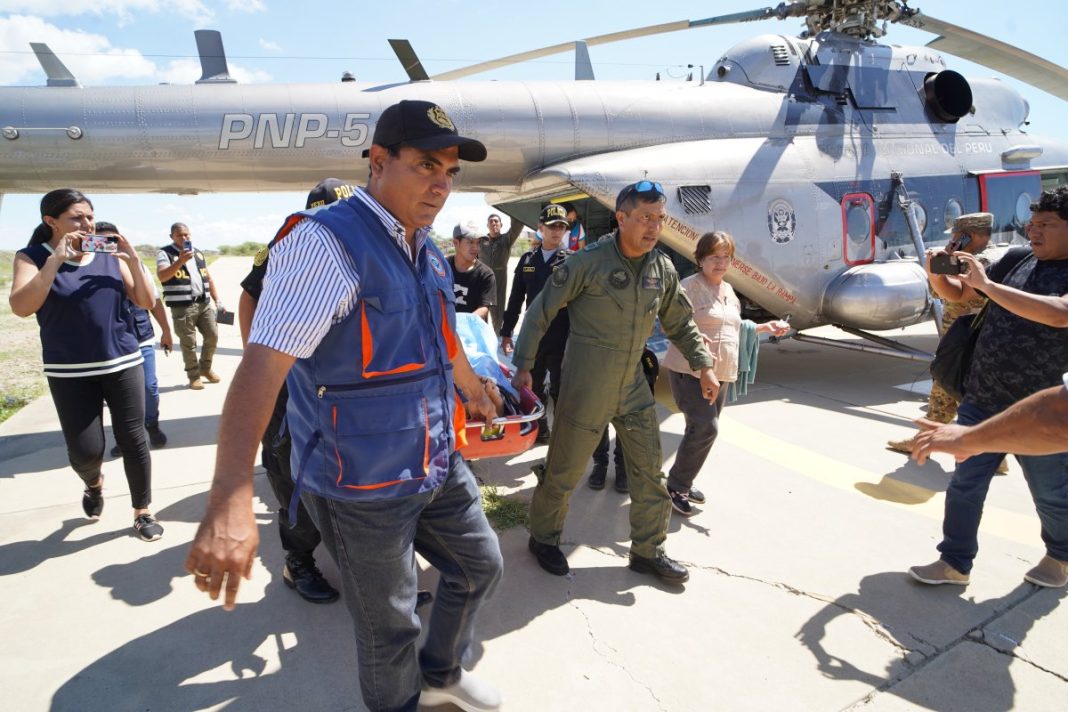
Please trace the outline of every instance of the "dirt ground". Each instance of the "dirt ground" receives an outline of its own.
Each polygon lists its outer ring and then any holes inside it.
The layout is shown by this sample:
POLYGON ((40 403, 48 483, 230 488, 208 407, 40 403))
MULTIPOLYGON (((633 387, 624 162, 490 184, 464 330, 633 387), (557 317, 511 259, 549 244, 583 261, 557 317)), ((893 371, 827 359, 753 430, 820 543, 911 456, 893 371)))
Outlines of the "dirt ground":
POLYGON ((0 302, 0 379, 0 422, 30 400, 44 393, 48 389, 42 372, 41 350, 37 322, 31 317, 23 319, 12 314, 7 299, 10 289, 13 252, 0 250, 0 293, 4 297, 0 302))

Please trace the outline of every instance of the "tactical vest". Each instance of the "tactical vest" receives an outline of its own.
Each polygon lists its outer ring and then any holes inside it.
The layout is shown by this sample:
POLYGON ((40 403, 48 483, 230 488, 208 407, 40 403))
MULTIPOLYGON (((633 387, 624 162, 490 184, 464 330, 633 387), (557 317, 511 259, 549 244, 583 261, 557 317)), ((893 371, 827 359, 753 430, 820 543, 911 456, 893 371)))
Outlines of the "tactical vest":
MULTIPOLYGON (((162 283, 162 294, 165 304, 169 307, 187 306, 193 303, 193 296, 190 276, 188 272, 188 262, 175 273, 172 278, 162 283)), ((192 261, 200 273, 204 290, 204 296, 210 295, 210 279, 205 260, 203 255, 199 250, 193 249, 194 257, 192 261)), ((180 249, 173 243, 162 248, 167 255, 171 265, 180 257, 180 249)))
POLYGON ((292 466, 298 494, 303 488, 320 496, 349 501, 394 499, 434 489, 444 481, 454 444, 453 419, 456 403, 450 359, 457 353, 452 277, 443 256, 429 238, 420 250, 414 265, 374 213, 356 198, 291 215, 274 240, 282 240, 305 217, 327 226, 345 247, 359 275, 359 296, 349 316, 332 326, 311 357, 296 360, 288 376, 287 426, 292 438, 292 466))

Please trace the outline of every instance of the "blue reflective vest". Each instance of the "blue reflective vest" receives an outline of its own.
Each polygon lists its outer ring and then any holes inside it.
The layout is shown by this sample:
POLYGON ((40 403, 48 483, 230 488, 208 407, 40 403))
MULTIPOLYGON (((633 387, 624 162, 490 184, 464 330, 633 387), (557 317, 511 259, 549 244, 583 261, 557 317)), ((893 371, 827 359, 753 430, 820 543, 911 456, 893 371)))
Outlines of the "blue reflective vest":
POLYGON ((296 361, 288 376, 287 426, 292 438, 292 468, 298 489, 339 500, 362 501, 398 498, 437 488, 445 479, 454 442, 452 419, 456 405, 450 356, 456 353, 454 299, 451 274, 442 253, 428 239, 413 265, 376 216, 355 198, 291 215, 275 239, 283 239, 302 218, 310 218, 328 227, 347 249, 359 277, 359 298, 348 316, 330 329, 312 356, 296 361))

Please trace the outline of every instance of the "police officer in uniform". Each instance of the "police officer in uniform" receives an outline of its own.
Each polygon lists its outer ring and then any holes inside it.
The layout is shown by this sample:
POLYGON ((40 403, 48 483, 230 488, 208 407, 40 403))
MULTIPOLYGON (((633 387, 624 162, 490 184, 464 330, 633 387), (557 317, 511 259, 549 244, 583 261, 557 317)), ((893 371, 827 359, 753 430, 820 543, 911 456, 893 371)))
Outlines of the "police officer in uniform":
POLYGON ((191 245, 189 228, 183 222, 171 225, 171 244, 164 247, 157 253, 157 275, 161 283, 164 302, 170 309, 175 333, 179 338, 189 387, 194 390, 203 390, 202 378, 211 383, 219 383, 220 377, 211 369, 218 338, 216 312, 222 309, 215 286, 210 277, 203 254, 191 245), (196 351, 196 334, 199 329, 203 339, 199 362, 196 351), (216 304, 213 310, 208 296, 216 304))
MULTIPOLYGON (((569 226, 564 207, 551 203, 542 209, 539 219, 539 229, 544 237, 543 243, 522 256, 515 270, 511 292, 501 328, 502 349, 506 355, 513 352, 512 334, 525 300, 528 309, 535 298, 539 295, 555 268, 562 264, 571 253, 562 245, 569 226)), ((549 391, 554 403, 558 402, 561 378, 561 369, 569 331, 569 323, 566 309, 561 309, 539 341, 532 368, 533 392, 548 406, 544 384, 546 373, 550 382, 549 391)), ((539 421, 538 443, 548 443, 550 434, 547 416, 539 421)))
POLYGON ((531 501, 529 547, 541 566, 550 573, 564 576, 570 568, 558 546, 572 492, 581 477, 606 425, 611 421, 623 445, 631 496, 631 535, 630 568, 679 585, 688 579, 688 570, 663 553, 671 507, 663 473, 658 421, 653 398, 641 366, 641 355, 656 318, 695 371, 699 371, 703 391, 709 400, 717 398, 719 387, 712 370, 714 361, 692 319, 693 307, 679 285, 678 275, 666 256, 654 250, 666 212, 666 197, 660 184, 646 180, 626 186, 616 198, 618 231, 574 254, 553 272, 551 280, 529 307, 515 350, 515 386, 529 385, 539 342, 558 312, 567 306, 571 326, 559 406, 545 464, 534 469, 539 481, 531 501))

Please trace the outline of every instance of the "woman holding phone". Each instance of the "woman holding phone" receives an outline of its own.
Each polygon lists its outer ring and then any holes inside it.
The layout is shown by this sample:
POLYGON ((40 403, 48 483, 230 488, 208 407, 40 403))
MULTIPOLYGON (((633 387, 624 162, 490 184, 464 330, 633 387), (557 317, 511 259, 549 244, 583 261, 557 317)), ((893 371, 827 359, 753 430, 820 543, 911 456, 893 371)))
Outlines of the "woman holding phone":
POLYGON ((64 188, 49 192, 41 200, 42 223, 36 228, 27 247, 17 252, 9 301, 13 313, 23 318, 35 314, 40 327, 45 373, 62 428, 71 465, 85 484, 82 505, 87 517, 98 519, 104 506, 102 464, 105 444, 102 419, 104 403, 108 404, 116 439, 122 449, 125 472, 131 493, 135 531, 145 542, 159 539, 164 531, 148 509, 151 498, 151 463, 144 427, 144 381, 141 350, 123 315, 123 297, 148 310, 154 303, 153 291, 142 270, 137 268, 138 254, 124 237, 116 234, 114 241, 94 239, 93 203, 76 189, 64 188))

